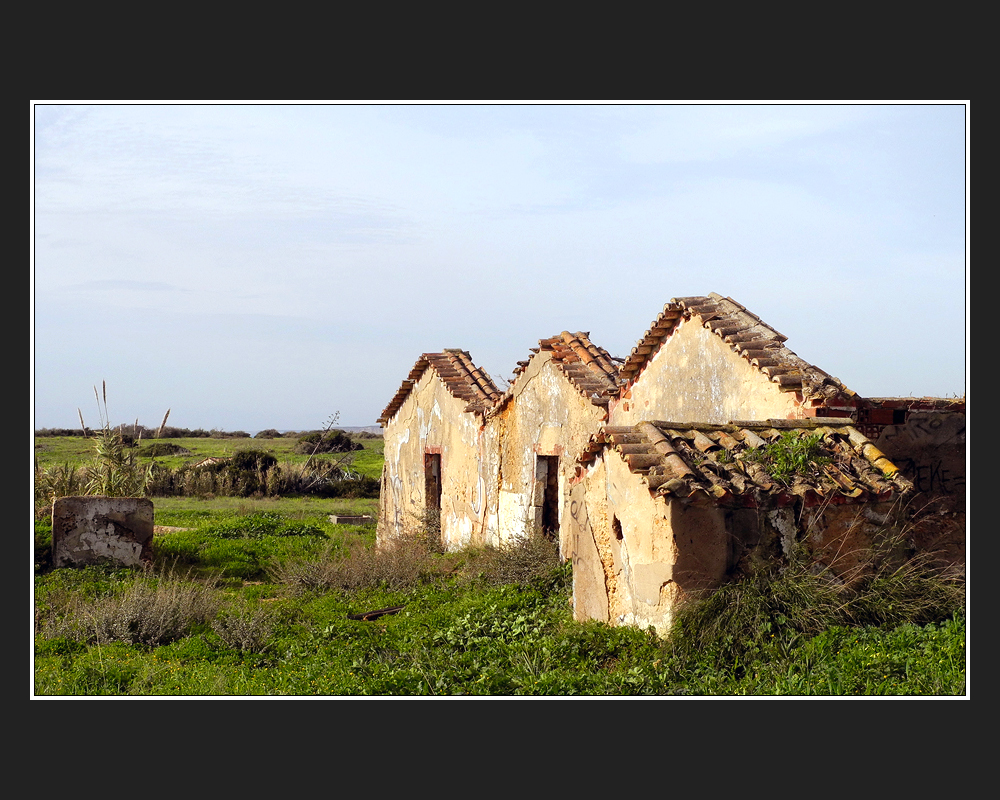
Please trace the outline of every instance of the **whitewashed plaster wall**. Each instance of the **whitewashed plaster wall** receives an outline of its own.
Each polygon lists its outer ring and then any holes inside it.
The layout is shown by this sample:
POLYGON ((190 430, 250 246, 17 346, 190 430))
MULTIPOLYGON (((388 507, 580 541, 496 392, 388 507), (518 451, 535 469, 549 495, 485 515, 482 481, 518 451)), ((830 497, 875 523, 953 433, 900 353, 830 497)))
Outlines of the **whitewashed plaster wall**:
POLYGON ((697 320, 682 320, 658 350, 634 383, 611 409, 611 425, 628 425, 647 420, 659 420, 724 424, 734 420, 801 417, 795 392, 783 392, 762 373, 697 320))
POLYGON ((453 549, 478 541, 481 537, 487 510, 487 479, 482 425, 479 416, 464 411, 466 404, 452 395, 432 369, 427 368, 384 430, 384 462, 377 540, 381 543, 392 537, 413 531, 419 526, 427 503, 425 495, 425 454, 431 452, 441 454, 441 500, 440 519, 442 540, 446 547, 453 549))
POLYGON ((605 408, 592 404, 559 370, 548 351, 541 351, 533 356, 514 384, 513 394, 495 414, 489 415, 487 440, 496 460, 496 527, 498 543, 513 541, 530 533, 538 527, 539 489, 536 479, 537 456, 555 456, 559 457, 558 494, 560 552, 564 558, 569 549, 569 530, 565 518, 569 482, 575 474, 576 458, 606 418, 605 408))

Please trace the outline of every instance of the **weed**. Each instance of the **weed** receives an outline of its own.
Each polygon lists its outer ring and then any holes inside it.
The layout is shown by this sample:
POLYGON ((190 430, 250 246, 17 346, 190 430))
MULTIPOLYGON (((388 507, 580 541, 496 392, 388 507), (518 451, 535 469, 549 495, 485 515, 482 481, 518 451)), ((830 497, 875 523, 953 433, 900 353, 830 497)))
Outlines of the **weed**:
POLYGON ((349 540, 339 547, 333 545, 317 556, 281 560, 273 563, 269 574, 274 581, 287 586, 294 592, 312 589, 334 589, 348 591, 376 588, 391 590, 410 589, 451 571, 452 565, 449 559, 430 550, 423 541, 413 538, 401 538, 377 549, 367 546, 363 541, 349 540))
POLYGON ((818 434, 800 434, 794 431, 785 431, 774 441, 757 449, 749 448, 739 454, 739 458, 759 464, 777 482, 788 485, 795 475, 807 475, 817 467, 829 462, 830 458, 823 447, 823 437, 818 434))
POLYGON ((276 627, 276 615, 268 610, 250 606, 245 603, 238 606, 226 608, 211 621, 211 628, 220 638, 226 646, 242 653, 259 654, 264 653, 270 646, 276 627))
POLYGON ((75 496, 84 493, 85 483, 85 476, 83 471, 68 463, 52 466, 48 468, 40 467, 36 458, 34 473, 34 501, 36 518, 50 515, 53 501, 59 497, 75 496))
POLYGON ((744 580, 682 610, 674 634, 662 640, 649 630, 572 620, 568 588, 569 564, 547 570, 551 556, 541 551, 531 564, 532 541, 501 548, 440 554, 415 537, 376 550, 371 532, 326 525, 329 512, 371 511, 372 503, 336 504, 309 497, 291 501, 173 498, 157 502, 157 518, 192 529, 157 535, 158 571, 144 573, 106 566, 55 570, 35 576, 35 693, 41 695, 494 695, 519 695, 960 694, 965 692, 963 586, 959 576, 948 577, 917 560, 886 553, 862 577, 847 584, 796 559, 790 565, 762 562, 744 580), (401 612, 370 621, 349 619, 354 613, 403 605, 401 612), (321 528, 328 536, 280 534, 285 523, 321 528), (192 572, 167 566, 171 552, 184 549, 192 572), (253 586, 236 576, 271 565, 253 586))
POLYGON ((953 571, 936 568, 928 557, 917 555, 902 561, 872 557, 858 569, 859 578, 845 583, 828 568, 819 568, 805 559, 794 559, 785 566, 762 561, 740 579, 724 585, 707 596, 694 596, 678 610, 669 637, 670 651, 683 662, 695 662, 708 654, 724 663, 743 666, 757 658, 787 656, 790 648, 832 626, 871 626, 892 627, 908 624, 922 625, 941 621, 964 609, 965 593, 964 576, 953 571))
POLYGON ((325 536, 324 532, 317 526, 302 521, 290 520, 275 512, 252 512, 247 514, 226 519, 203 528, 200 533, 206 536, 214 536, 222 538, 261 538, 265 536, 325 536))
POLYGON ((90 598, 77 594, 64 595, 40 621, 43 634, 48 637, 65 637, 73 640, 99 644, 118 642, 148 646, 157 646, 176 640, 190 633, 193 626, 208 623, 215 615, 221 603, 213 584, 169 573, 158 577, 139 573, 126 581, 113 594, 90 598))
MULTIPOLYGON (((141 465, 135 447, 137 443, 135 437, 125 434, 121 427, 112 429, 107 411, 106 383, 102 382, 102 396, 98 396, 96 385, 93 390, 97 399, 99 416, 102 424, 94 439, 94 457, 90 465, 85 468, 84 494, 114 497, 125 497, 144 496, 153 477, 154 467, 152 463, 141 465)), ((82 413, 78 408, 82 427, 86 431, 82 413)))
POLYGON ((566 576, 555 574, 561 569, 556 544, 542 535, 529 535, 512 541, 499 547, 488 547, 471 552, 469 562, 465 569, 466 573, 488 586, 511 584, 529 585, 540 583, 551 585, 562 582, 566 576))

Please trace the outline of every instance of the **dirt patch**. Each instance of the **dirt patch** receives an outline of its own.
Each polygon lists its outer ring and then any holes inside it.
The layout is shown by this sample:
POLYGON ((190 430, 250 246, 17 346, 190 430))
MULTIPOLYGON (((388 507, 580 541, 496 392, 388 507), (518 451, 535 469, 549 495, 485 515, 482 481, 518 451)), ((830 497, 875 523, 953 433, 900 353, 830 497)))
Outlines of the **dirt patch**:
POLYGON ((177 527, 154 525, 153 530, 154 535, 191 530, 191 528, 177 527))

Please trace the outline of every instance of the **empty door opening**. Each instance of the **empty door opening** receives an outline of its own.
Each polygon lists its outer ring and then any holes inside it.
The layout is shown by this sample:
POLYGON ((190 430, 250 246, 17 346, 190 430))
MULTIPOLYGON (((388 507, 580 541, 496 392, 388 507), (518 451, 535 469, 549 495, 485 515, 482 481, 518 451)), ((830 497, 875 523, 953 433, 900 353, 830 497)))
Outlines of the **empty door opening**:
POLYGON ((426 453, 424 458, 425 472, 425 506, 428 511, 440 512, 442 488, 441 461, 441 455, 436 453, 426 453))
POLYGON ((537 456, 536 465, 536 493, 537 519, 539 523, 540 532, 548 539, 557 543, 559 539, 559 533, 558 456, 537 456))

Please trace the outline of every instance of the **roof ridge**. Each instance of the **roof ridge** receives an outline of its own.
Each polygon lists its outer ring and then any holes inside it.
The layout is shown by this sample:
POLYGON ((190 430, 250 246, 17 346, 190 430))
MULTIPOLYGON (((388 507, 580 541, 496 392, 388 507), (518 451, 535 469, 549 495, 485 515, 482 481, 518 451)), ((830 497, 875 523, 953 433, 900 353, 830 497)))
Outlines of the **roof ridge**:
POLYGON ((495 410, 512 398, 518 381, 533 358, 543 352, 549 352, 556 367, 571 384, 594 405, 608 406, 610 396, 617 393, 618 379, 618 366, 609 352, 592 341, 589 332, 581 331, 574 333, 563 331, 558 335, 538 340, 538 346, 530 348, 531 354, 527 360, 518 361, 513 373, 513 377, 505 392, 494 406, 495 410))
POLYGON ((397 412, 427 369, 432 368, 451 395, 468 403, 463 411, 482 414, 502 396, 488 373, 473 362, 468 351, 455 348, 447 348, 440 352, 421 354, 414 366, 378 419, 379 424, 384 425, 397 412))
POLYGON ((802 359, 785 345, 787 338, 735 300, 713 292, 708 295, 674 298, 666 304, 626 359, 619 371, 619 383, 634 383, 660 348, 672 334, 681 320, 699 317, 703 326, 718 336, 734 351, 779 387, 779 391, 801 391, 804 400, 818 399, 822 402, 844 397, 853 398, 857 395, 831 375, 802 359))

